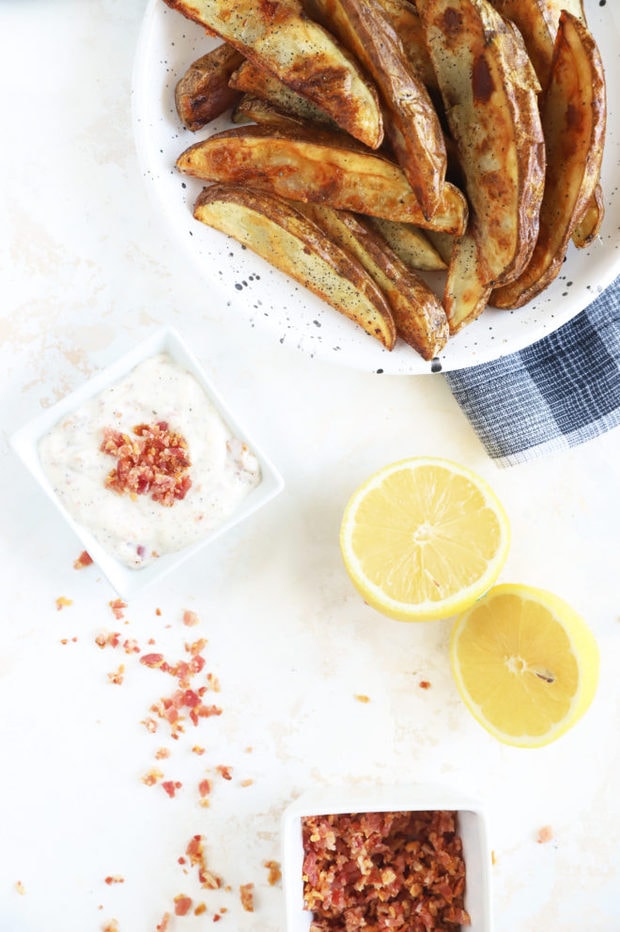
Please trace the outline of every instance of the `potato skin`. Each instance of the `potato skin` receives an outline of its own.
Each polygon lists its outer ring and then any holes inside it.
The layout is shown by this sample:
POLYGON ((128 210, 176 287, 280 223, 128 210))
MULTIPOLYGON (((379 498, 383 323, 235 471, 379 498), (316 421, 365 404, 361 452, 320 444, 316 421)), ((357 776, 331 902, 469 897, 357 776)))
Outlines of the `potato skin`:
POLYGON ((241 93, 229 86, 229 80, 232 74, 243 62, 243 57, 238 51, 224 43, 193 62, 178 82, 175 89, 175 103, 178 115, 182 123, 191 131, 198 130, 233 106, 240 99, 241 93))

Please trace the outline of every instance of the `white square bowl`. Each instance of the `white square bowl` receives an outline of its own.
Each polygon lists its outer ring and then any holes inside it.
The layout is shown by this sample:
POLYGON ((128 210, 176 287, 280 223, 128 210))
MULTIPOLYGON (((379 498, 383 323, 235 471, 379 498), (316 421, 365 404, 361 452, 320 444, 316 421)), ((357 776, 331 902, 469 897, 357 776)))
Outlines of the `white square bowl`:
POLYGON ((488 843, 485 813, 481 803, 447 787, 421 784, 417 785, 362 787, 332 787, 310 790, 288 806, 283 815, 282 824, 282 867, 286 932, 308 932, 313 914, 304 909, 302 872, 303 858, 302 821, 303 816, 373 812, 450 810, 458 812, 458 830, 462 840, 466 874, 465 907, 471 918, 471 925, 463 928, 463 932, 492 932, 491 891, 491 854, 488 843))
POLYGON ((174 329, 165 327, 159 330, 100 372, 86 383, 13 434, 10 440, 12 447, 72 528, 89 554, 121 598, 129 598, 142 588, 162 577, 234 526, 246 519, 278 494, 284 485, 281 475, 247 430, 240 424, 204 371, 174 329), (180 366, 191 373, 202 388, 233 434, 247 445, 257 458, 261 468, 261 480, 242 501, 228 519, 204 538, 176 552, 162 555, 151 564, 135 569, 126 566, 107 551, 97 540, 89 529, 76 521, 68 512, 56 493, 43 468, 38 453, 39 442, 61 419, 127 375, 141 362, 160 353, 166 353, 180 366))

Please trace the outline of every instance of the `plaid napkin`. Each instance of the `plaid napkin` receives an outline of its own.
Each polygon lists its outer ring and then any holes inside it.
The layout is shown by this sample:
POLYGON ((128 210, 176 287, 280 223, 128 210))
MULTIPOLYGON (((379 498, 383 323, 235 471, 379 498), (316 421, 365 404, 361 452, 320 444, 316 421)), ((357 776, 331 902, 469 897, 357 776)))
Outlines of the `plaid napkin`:
POLYGON ((532 345, 511 355, 471 368, 449 372, 445 376, 457 401, 467 416, 490 456, 501 466, 508 466, 583 443, 620 424, 620 277, 589 306, 561 328, 532 345))

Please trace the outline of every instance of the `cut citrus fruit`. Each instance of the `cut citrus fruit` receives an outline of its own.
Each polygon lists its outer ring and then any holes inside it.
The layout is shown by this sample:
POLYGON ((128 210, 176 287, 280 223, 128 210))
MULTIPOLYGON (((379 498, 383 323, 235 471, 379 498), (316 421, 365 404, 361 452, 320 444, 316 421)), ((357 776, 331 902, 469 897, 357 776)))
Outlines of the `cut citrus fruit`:
POLYGON ((538 747, 549 743, 562 735, 579 719, 591 704, 598 683, 599 653, 595 638, 585 621, 563 600, 549 592, 527 586, 506 584, 497 586, 454 623, 449 650, 451 667, 459 691, 467 707, 478 721, 496 738, 508 744, 524 747, 538 747))
POLYGON ((356 588, 370 605, 384 614, 402 621, 421 621, 445 618, 464 610, 483 594, 496 580, 506 559, 509 543, 509 523, 503 508, 492 489, 473 472, 448 460, 426 457, 415 457, 394 463, 378 471, 359 487, 347 504, 341 524, 340 543, 345 566, 356 588))

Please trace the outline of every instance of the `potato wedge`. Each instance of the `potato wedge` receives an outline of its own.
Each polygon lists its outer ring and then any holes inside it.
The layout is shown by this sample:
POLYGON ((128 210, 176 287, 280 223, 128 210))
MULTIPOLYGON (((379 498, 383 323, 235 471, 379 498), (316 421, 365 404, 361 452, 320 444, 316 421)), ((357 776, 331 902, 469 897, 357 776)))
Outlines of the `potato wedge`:
POLYGON ((393 152, 414 191, 426 218, 431 218, 439 206, 446 174, 447 158, 442 129, 437 114, 425 86, 409 63, 401 42, 378 0, 307 0, 312 11, 321 21, 361 63, 373 79, 379 91, 386 116, 384 120, 385 131, 393 152))
POLYGON ((572 239, 574 244, 577 248, 584 248, 590 244, 598 235, 605 215, 605 208, 602 188, 600 183, 598 183, 581 219, 577 224, 573 233, 572 239))
POLYGON ((445 347, 449 334, 448 324, 444 310, 436 296, 424 282, 401 262, 382 237, 360 218, 347 211, 339 211, 329 207, 314 204, 303 206, 303 211, 321 227, 331 239, 357 259, 373 278, 386 296, 392 312, 397 334, 411 346, 426 360, 431 360, 445 347))
POLYGON ((289 113, 285 113, 269 102, 249 94, 244 94, 241 99, 232 110, 231 115, 232 122, 238 124, 254 123, 271 126, 296 127, 308 125, 306 121, 289 113))
POLYGON ((281 198, 235 185, 215 184, 204 189, 195 202, 194 215, 196 219, 236 239, 307 288, 359 325, 388 349, 393 349, 396 336, 395 325, 385 296, 360 263, 330 240, 318 226, 281 198))
POLYGON ((177 166, 182 172, 207 180, 245 184, 292 200, 321 203, 359 213, 406 221, 422 227, 430 227, 457 233, 463 232, 467 221, 467 204, 461 192, 448 183, 444 187, 440 208, 432 219, 427 221, 413 191, 400 167, 382 155, 363 148, 342 134, 319 131, 306 131, 264 126, 246 126, 224 131, 192 146, 178 157, 177 166))
POLYGON ((425 43, 423 29, 419 17, 415 8, 409 0, 379 0, 384 12, 389 19, 401 41, 407 58, 417 74, 428 88, 437 90, 437 78, 425 43))
POLYGON ((292 90, 284 84, 277 78, 252 62, 246 60, 230 77, 230 88, 250 94, 272 104, 280 110, 313 122, 335 129, 337 125, 326 112, 311 101, 292 90))
POLYGON ((382 236, 393 251, 408 268, 414 271, 431 271, 446 270, 447 264, 435 247, 426 233, 410 224, 373 217, 367 217, 368 222, 382 236))
POLYGON ((486 279, 486 270, 482 264, 479 240, 469 232, 455 241, 448 269, 443 298, 443 305, 447 315, 451 335, 458 333, 464 326, 471 323, 482 313, 486 306, 492 290, 486 279))
POLYGON ((573 231, 582 218, 596 189, 602 160, 606 119, 605 83, 600 55, 591 34, 579 19, 564 10, 561 15, 549 81, 542 105, 542 117, 547 153, 546 184, 541 208, 539 236, 531 260, 518 278, 502 288, 493 291, 491 303, 498 307, 519 307, 526 303, 548 286, 557 276, 564 260, 573 231))
POLYGON ((352 135, 372 148, 379 148, 383 139, 383 122, 376 89, 353 60, 342 49, 326 30, 306 16, 297 0, 272 0, 268 3, 257 4, 247 0, 238 0, 234 5, 222 0, 164 0, 168 6, 215 33, 248 58, 275 75, 292 89, 313 101, 332 116, 336 123, 352 135))
POLYGON ((538 234, 538 217, 544 182, 545 152, 537 98, 539 84, 518 31, 484 0, 417 0, 416 6, 424 27, 430 54, 436 70, 449 124, 457 146, 475 226, 471 227, 480 244, 480 268, 486 268, 488 284, 504 283, 517 276, 529 260, 538 234))
POLYGON ((191 131, 196 131, 223 113, 239 100, 241 94, 229 86, 229 77, 242 63, 243 57, 238 51, 227 44, 223 44, 194 61, 178 82, 175 89, 175 103, 178 115, 182 123, 191 131))

